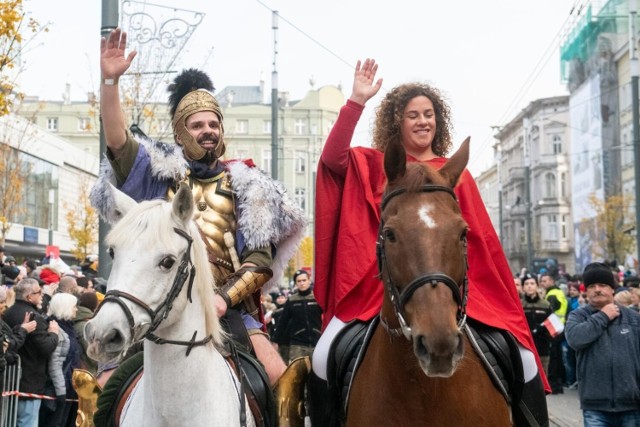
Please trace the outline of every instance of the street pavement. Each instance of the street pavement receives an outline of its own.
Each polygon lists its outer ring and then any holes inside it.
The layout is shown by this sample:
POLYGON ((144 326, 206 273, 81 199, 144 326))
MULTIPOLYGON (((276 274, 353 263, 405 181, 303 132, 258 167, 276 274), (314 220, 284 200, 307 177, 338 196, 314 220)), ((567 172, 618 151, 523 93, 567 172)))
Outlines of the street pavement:
POLYGON ((582 413, 580 409, 579 399, 577 390, 569 390, 568 388, 564 388, 564 393, 555 395, 547 395, 547 402, 550 421, 550 426, 561 427, 579 427, 583 426, 582 413))

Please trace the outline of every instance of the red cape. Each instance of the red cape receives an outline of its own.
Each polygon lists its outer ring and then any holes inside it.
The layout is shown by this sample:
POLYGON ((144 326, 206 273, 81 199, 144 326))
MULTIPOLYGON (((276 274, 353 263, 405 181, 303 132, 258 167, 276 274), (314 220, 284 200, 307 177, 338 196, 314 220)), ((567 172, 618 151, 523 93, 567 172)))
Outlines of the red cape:
MULTIPOLYGON (((320 162, 317 177, 315 242, 316 246, 316 273, 314 293, 324 313, 324 328, 334 315, 345 323, 354 319, 369 320, 381 310, 383 291, 382 283, 376 278, 378 272, 376 263, 375 246, 380 217, 379 207, 386 182, 383 166, 383 153, 370 148, 358 147, 350 149, 347 172, 344 178, 336 175, 320 162)), ((467 308, 469 317, 491 326, 510 331, 521 345, 537 354, 508 263, 472 176, 465 169, 455 189, 463 216, 468 225, 469 298, 467 308)), ((448 161, 442 157, 428 162, 430 166, 439 168, 448 161)), ((539 371, 547 386, 540 360, 536 357, 539 371)))

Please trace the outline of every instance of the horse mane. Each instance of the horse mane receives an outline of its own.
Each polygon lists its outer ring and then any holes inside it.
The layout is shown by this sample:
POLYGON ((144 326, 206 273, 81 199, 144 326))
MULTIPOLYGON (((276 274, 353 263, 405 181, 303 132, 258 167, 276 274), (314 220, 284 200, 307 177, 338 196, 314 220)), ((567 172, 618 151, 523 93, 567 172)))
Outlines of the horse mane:
POLYGON ((433 184, 447 186, 445 181, 436 170, 422 163, 417 163, 413 162, 406 165, 406 171, 404 175, 398 177, 393 181, 388 183, 387 192, 399 188, 403 188, 408 192, 419 192, 424 184, 433 184))
MULTIPOLYGON (((182 224, 175 220, 171 213, 172 205, 164 200, 157 199, 142 202, 133 207, 122 219, 115 224, 106 239, 108 245, 127 245, 145 238, 149 245, 159 245, 170 248, 173 244, 172 240, 174 236, 173 227, 182 228, 182 224), (171 224, 166 224, 168 218, 171 224), (163 232, 158 232, 154 230, 163 230, 163 232)), ((193 252, 191 258, 197 272, 194 282, 194 288, 200 295, 205 315, 206 335, 212 335, 214 343, 218 348, 222 346, 224 337, 215 308, 213 287, 211 285, 214 281, 207 257, 205 245, 195 223, 192 219, 188 224, 187 232, 193 239, 192 248, 193 252)))

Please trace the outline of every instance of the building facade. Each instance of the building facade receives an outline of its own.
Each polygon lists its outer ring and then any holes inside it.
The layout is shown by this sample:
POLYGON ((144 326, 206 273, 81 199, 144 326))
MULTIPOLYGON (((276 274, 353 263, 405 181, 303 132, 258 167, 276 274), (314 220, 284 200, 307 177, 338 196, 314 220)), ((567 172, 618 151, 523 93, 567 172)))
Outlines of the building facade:
POLYGON ((495 148, 500 154, 500 159, 497 163, 498 184, 501 195, 501 215, 502 219, 501 240, 512 271, 516 272, 526 268, 538 271, 545 266, 560 269, 571 273, 575 271, 571 201, 570 140, 569 99, 566 95, 533 101, 497 133, 495 148))
MULTIPOLYGON (((40 259, 44 257, 47 244, 57 246, 63 259, 72 263, 71 250, 75 244, 69 236, 66 216, 69 211, 76 211, 82 208, 79 203, 79 195, 91 188, 97 176, 99 163, 98 158, 71 144, 64 139, 42 129, 25 118, 11 114, 0 118, 0 143, 19 153, 19 160, 28 173, 28 177, 22 186, 22 192, 18 209, 12 209, 13 215, 8 220, 11 225, 5 236, 5 248, 7 253, 19 259, 25 257, 40 259)), ((6 179, 2 185, 3 190, 7 184, 6 179)), ((92 252, 98 250, 96 245, 92 252)))

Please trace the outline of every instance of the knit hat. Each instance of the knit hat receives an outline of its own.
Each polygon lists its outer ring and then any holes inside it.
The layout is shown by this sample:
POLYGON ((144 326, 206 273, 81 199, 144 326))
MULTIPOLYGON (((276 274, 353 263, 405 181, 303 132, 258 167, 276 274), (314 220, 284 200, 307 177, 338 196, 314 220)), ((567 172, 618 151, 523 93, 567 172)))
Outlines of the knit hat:
POLYGON ((538 285, 538 281, 536 276, 533 274, 529 273, 525 273, 524 275, 520 277, 523 285, 526 280, 532 279, 535 281, 536 285, 538 285))
POLYGON ((309 277, 309 273, 307 271, 303 270, 297 270, 293 275, 293 281, 295 282, 298 276, 302 275, 303 274, 309 277))
POLYGON ((614 289, 617 287, 612 270, 605 264, 599 262, 595 262, 586 266, 583 275, 583 279, 584 283, 587 288, 592 285, 597 284, 601 284, 610 286, 614 289))
POLYGON ((96 293, 92 291, 85 291, 80 295, 79 300, 79 306, 85 307, 89 309, 93 312, 97 307, 98 303, 98 299, 96 293))
POLYGON ((2 269, 2 274, 6 276, 8 279, 15 280, 20 274, 20 270, 15 266, 4 266, 2 269))

